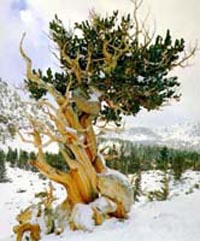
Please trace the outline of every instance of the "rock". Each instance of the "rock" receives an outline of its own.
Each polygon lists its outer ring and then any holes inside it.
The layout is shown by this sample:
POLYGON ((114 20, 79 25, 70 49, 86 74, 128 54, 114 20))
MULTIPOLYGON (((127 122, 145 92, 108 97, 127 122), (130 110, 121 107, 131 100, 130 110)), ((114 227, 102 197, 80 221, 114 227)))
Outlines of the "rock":
POLYGON ((115 212, 117 208, 117 205, 112 201, 106 197, 101 197, 97 199, 93 202, 91 203, 90 204, 91 207, 96 209, 102 213, 105 214, 107 214, 115 212))
POLYGON ((114 213, 117 209, 117 204, 112 201, 109 199, 105 197, 101 197, 97 199, 94 202, 90 203, 90 205, 92 208, 94 213, 93 218, 95 222, 95 225, 101 225, 106 218, 108 218, 108 217, 110 213, 114 213))
POLYGON ((102 196, 104 196, 110 199, 118 205, 118 209, 120 209, 120 212, 125 214, 119 215, 117 216, 125 216, 130 210, 133 203, 133 191, 130 183, 127 177, 121 173, 117 171, 109 169, 106 170, 106 171, 100 174, 98 174, 97 182, 97 186, 102 196))
POLYGON ((71 214, 70 221, 70 225, 72 229, 77 230, 75 229, 80 229, 86 231, 92 231, 95 223, 94 224, 93 214, 94 214, 91 206, 86 204, 76 204, 73 209, 71 214))
POLYGON ((23 189, 19 189, 15 192, 18 193, 23 193, 27 191, 28 190, 23 189))

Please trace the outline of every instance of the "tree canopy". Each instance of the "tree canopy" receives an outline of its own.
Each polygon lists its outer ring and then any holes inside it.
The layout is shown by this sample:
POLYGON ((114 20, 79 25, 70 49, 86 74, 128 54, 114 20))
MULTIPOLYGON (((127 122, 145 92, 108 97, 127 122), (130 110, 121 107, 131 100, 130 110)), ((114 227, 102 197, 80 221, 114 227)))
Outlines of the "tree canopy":
MULTIPOLYGON (((50 37, 56 43, 58 52, 57 56, 60 62, 61 72, 53 72, 49 67, 45 74, 40 70, 34 70, 35 74, 39 75, 43 82, 52 84, 60 94, 65 95, 67 87, 72 92, 73 96, 77 95, 88 100, 95 96, 101 104, 101 110, 98 117, 108 121, 112 120, 118 123, 122 114, 127 115, 134 115, 138 113, 142 107, 151 110, 159 108, 164 103, 172 99, 178 99, 180 96, 176 89, 180 84, 175 76, 168 75, 172 69, 182 63, 188 56, 184 56, 185 42, 183 39, 178 39, 172 40, 171 34, 168 29, 165 36, 151 36, 144 27, 139 27, 137 20, 132 18, 130 14, 120 17, 117 10, 110 16, 102 17, 94 13, 91 14, 90 19, 74 25, 74 29, 67 30, 61 20, 56 16, 50 23, 50 37)), ((29 90, 34 98, 38 99, 45 95, 47 90, 30 79, 27 81, 29 90)))

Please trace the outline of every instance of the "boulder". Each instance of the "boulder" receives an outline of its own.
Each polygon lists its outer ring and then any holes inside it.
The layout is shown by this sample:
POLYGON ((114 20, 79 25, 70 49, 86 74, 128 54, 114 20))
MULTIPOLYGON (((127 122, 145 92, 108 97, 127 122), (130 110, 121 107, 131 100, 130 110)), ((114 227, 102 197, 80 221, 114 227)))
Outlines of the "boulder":
POLYGON ((90 203, 90 205, 92 208, 94 213, 93 218, 95 222, 95 225, 101 225, 105 219, 107 219, 109 216, 109 214, 114 213, 117 209, 117 204, 112 201, 106 197, 104 197, 102 196, 95 200, 94 202, 90 203))
POLYGON ((97 182, 97 186, 99 191, 102 196, 106 197, 114 202, 118 205, 118 209, 119 215, 115 215, 125 217, 126 215, 130 210, 133 203, 133 191, 130 183, 127 177, 123 174, 115 170, 108 169, 102 173, 98 174, 97 182))

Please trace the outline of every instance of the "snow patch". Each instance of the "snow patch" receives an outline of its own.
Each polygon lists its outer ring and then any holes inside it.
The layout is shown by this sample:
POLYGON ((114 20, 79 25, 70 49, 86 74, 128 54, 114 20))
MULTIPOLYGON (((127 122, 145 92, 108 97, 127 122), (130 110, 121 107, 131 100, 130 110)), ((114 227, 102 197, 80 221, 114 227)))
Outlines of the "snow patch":
MULTIPOLYGON (((67 228, 59 237, 53 234, 49 235, 42 234, 42 241, 114 241, 139 241, 200 241, 200 205, 200 190, 197 185, 200 185, 200 172, 188 171, 183 174, 180 183, 171 179, 169 184, 170 192, 169 200, 160 202, 156 201, 150 202, 145 199, 134 204, 128 219, 124 223, 114 218, 105 221, 102 225, 93 227, 92 212, 91 207, 80 207, 81 213, 85 213, 81 217, 82 221, 86 223, 90 227, 94 228, 93 232, 76 231, 72 231, 67 228)), ((21 170, 16 168, 12 169, 8 167, 7 170, 8 177, 12 182, 4 183, 0 183, 0 191, 1 195, 0 202, 0 241, 15 241, 16 239, 12 231, 12 227, 16 224, 15 217, 20 211, 33 203, 34 197, 34 193, 43 190, 48 187, 48 181, 42 180, 38 178, 39 174, 21 170), (22 188, 27 191, 21 193, 16 192, 22 188)), ((156 171, 142 172, 142 190, 148 191, 160 188, 161 173, 156 171)), ((54 184, 56 195, 60 200, 66 195, 60 186, 54 184)), ((97 203, 99 202, 101 207, 104 202, 101 198, 97 203)))
POLYGON ((92 207, 88 205, 84 204, 76 204, 73 209, 72 212, 70 221, 75 227, 76 228, 87 231, 92 231, 94 227, 93 212, 92 207))

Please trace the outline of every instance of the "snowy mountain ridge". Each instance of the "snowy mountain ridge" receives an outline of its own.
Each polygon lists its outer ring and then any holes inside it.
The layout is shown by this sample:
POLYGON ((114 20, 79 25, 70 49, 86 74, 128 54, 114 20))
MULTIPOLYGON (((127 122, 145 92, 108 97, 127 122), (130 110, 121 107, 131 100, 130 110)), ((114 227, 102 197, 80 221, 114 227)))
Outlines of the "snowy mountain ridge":
MULTIPOLYGON (((138 126, 127 128, 119 132, 108 132, 100 137, 111 139, 118 139, 127 140, 133 142, 137 144, 162 146, 166 146, 174 148, 179 149, 193 150, 200 151, 200 122, 184 122, 186 123, 171 125, 173 126, 152 128, 144 126, 138 126)), ((19 149, 23 149, 29 151, 35 151, 34 147, 30 144, 24 143, 19 138, 8 142, 8 143, 4 144, 0 144, 0 148, 6 150, 8 146, 19 149)), ((58 149, 56 145, 52 144, 47 150, 48 151, 56 153, 58 149)))
POLYGON ((178 124, 168 127, 159 127, 155 128, 143 127, 142 126, 138 127, 132 127, 125 130, 119 133, 114 132, 106 134, 105 137, 113 139, 118 138, 124 140, 128 140, 137 144, 152 145, 165 146, 172 147, 177 149, 200 150, 200 122, 187 122, 183 124, 178 124))

